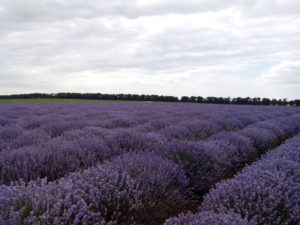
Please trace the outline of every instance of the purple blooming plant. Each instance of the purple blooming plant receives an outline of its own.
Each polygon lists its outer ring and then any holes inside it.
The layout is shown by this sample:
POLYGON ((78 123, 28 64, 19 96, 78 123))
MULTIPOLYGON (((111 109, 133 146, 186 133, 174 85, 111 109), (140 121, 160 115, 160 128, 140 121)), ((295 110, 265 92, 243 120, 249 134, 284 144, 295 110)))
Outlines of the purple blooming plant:
POLYGON ((289 148, 291 143, 297 144, 293 151, 299 151, 300 135, 289 140, 284 144, 276 149, 274 155, 272 152, 263 157, 260 161, 244 169, 240 174, 236 175, 233 179, 218 183, 215 188, 210 191, 204 198, 201 210, 206 211, 212 211, 216 213, 224 213, 233 212, 239 214, 243 217, 258 224, 281 224, 292 225, 300 223, 300 171, 300 163, 296 161, 281 158, 277 151, 289 154, 289 148))
POLYGON ((219 169, 218 160, 215 153, 216 151, 215 146, 201 142, 178 141, 174 141, 170 142, 165 150, 160 153, 164 157, 171 160, 183 168, 184 171, 189 180, 191 188, 194 193, 202 193, 208 190, 208 189, 218 178, 218 173, 219 169))
POLYGON ((157 117, 159 118, 156 118, 149 120, 149 125, 155 130, 159 130, 164 128, 168 125, 168 121, 164 118, 157 117))
POLYGON ((116 158, 111 161, 107 161, 104 165, 99 165, 90 168, 82 172, 73 173, 66 177, 53 182, 48 183, 44 180, 39 180, 28 184, 20 183, 14 186, 2 186, 0 198, 0 212, 2 224, 74 224, 78 223, 87 224, 94 224, 99 221, 122 224, 131 224, 138 221, 143 221, 150 215, 154 218, 168 213, 168 210, 173 210, 181 208, 187 201, 185 196, 187 183, 187 180, 182 172, 175 164, 161 159, 153 153, 142 152, 140 153, 130 153, 116 158))
POLYGON ((22 127, 18 124, 9 124, 9 125, 2 127, 1 126, 0 133, 0 140, 3 141, 10 141, 20 136, 23 131, 22 127))
POLYGON ((229 131, 233 131, 234 130, 243 128, 244 124, 237 119, 235 118, 222 117, 222 116, 220 117, 216 117, 211 120, 217 123, 217 124, 223 128, 223 130, 229 131))
POLYGON ((0 115, 0 126, 2 127, 6 126, 11 122, 10 119, 3 115, 0 115))
POLYGON ((273 119, 266 121, 261 122, 252 125, 242 130, 241 134, 251 139, 252 140, 257 151, 260 154, 264 153, 267 150, 274 147, 279 144, 285 139, 295 134, 299 131, 300 127, 300 115, 292 115, 284 118, 277 119, 273 119), (278 127, 278 130, 275 128, 278 127))
POLYGON ((188 188, 188 180, 179 166, 168 160, 164 160, 154 153, 146 152, 131 152, 116 157, 111 161, 107 161, 104 165, 104 167, 108 167, 128 175, 133 180, 136 190, 138 190, 135 197, 136 197, 140 205, 131 207, 136 207, 135 217, 134 221, 139 224, 143 224, 150 220, 160 220, 160 218, 164 216, 184 208, 187 204, 191 193, 188 188))
MULTIPOLYGON (((95 225, 104 224, 153 224, 163 222, 166 217, 177 215, 180 210, 193 207, 196 193, 198 199, 218 181, 241 169, 245 164, 250 163, 263 153, 275 147, 300 130, 300 109, 296 107, 245 106, 233 105, 142 103, 21 103, 12 104, 1 103, 0 116, 0 225, 67 224, 95 225)), ((175 224, 186 220, 188 224, 198 223, 219 224, 298 224, 299 180, 299 138, 293 138, 277 149, 263 156, 260 163, 256 163, 246 169, 234 179, 217 185, 214 195, 209 194, 203 205, 210 212, 202 212, 198 215, 183 215, 173 220, 175 224)))
POLYGON ((191 132, 187 126, 180 124, 176 124, 178 125, 172 125, 165 128, 162 132, 163 135, 169 140, 177 139, 180 140, 185 140, 189 137, 191 136, 191 132))
POLYGON ((60 137, 63 139, 67 141, 77 141, 81 139, 95 138, 97 139, 104 140, 109 136, 113 134, 111 130, 100 127, 91 126, 87 126, 81 129, 74 129, 64 132, 64 134, 60 137))
POLYGON ((121 153, 123 153, 131 151, 136 151, 153 150, 155 147, 156 143, 159 144, 159 140, 146 135, 141 133, 134 129, 127 129, 120 128, 113 130, 113 134, 106 137, 105 141, 108 147, 113 151, 118 151, 121 153))
POLYGON ((22 119, 21 123, 23 128, 26 130, 36 129, 42 126, 42 125, 44 121, 43 122, 43 117, 37 116, 38 115, 32 116, 33 115, 28 115, 26 118, 22 119))
POLYGON ((255 225, 255 223, 250 223, 245 219, 241 218, 238 214, 230 213, 225 214, 223 213, 218 214, 206 212, 195 214, 190 213, 186 214, 181 214, 177 217, 167 219, 164 224, 165 225, 255 225))
POLYGON ((210 137, 208 143, 217 146, 216 154, 218 154, 218 158, 220 162, 220 166, 222 171, 225 177, 233 174, 237 171, 244 167, 246 163, 253 161, 257 156, 255 148, 253 146, 253 142, 248 138, 239 134, 239 132, 221 132, 217 134, 210 137))
POLYGON ((53 119, 53 121, 49 121, 49 122, 43 124, 41 127, 43 129, 48 133, 50 134, 52 138, 54 138, 61 135, 66 131, 77 128, 81 128, 82 126, 81 127, 80 123, 78 127, 76 123, 74 123, 65 121, 56 119, 53 119))
POLYGON ((273 132, 280 140, 284 140, 285 139, 290 135, 291 131, 289 124, 285 123, 274 123, 267 121, 266 121, 256 124, 256 128, 258 128, 267 129, 273 132))
POLYGON ((300 153, 299 149, 300 143, 300 139, 299 137, 298 139, 296 135, 295 138, 287 139, 289 140, 284 143, 285 144, 278 147, 274 150, 269 152, 262 156, 262 159, 269 158, 279 159, 286 160, 290 160, 295 161, 300 163, 300 153))
POLYGON ((298 185, 290 179, 283 179, 282 175, 279 173, 257 170, 259 171, 254 171, 252 176, 248 174, 241 175, 233 180, 217 185, 215 190, 211 191, 205 198, 202 207, 203 210, 208 210, 220 213, 231 212, 239 213, 240 215, 256 222, 259 224, 296 224, 300 222, 298 213, 300 209, 297 205, 297 201, 299 202, 300 194, 299 196, 300 190, 299 183, 298 185))
POLYGON ((265 151, 273 146, 275 146, 277 141, 276 136, 273 132, 267 129, 263 128, 251 127, 247 127, 240 132, 241 135, 243 135, 248 138, 252 141, 254 146, 258 153, 259 154, 261 154, 265 152, 265 151))
POLYGON ((136 121, 132 119, 134 118, 128 117, 120 117, 113 119, 111 122, 111 128, 128 128, 134 126, 136 122, 136 121))
POLYGON ((127 203, 131 201, 127 190, 130 185, 130 181, 113 171, 98 167, 89 170, 81 174, 73 174, 66 178, 63 178, 54 183, 47 183, 43 180, 41 181, 31 182, 27 185, 20 183, 16 186, 10 187, 9 194, 4 206, 0 207, 1 224, 6 225, 16 224, 20 225, 57 224, 105 224, 110 221, 112 225, 117 223, 112 220, 117 219, 121 220, 122 215, 118 211, 118 207, 127 208, 127 203), (123 200, 118 202, 117 199, 123 200))
POLYGON ((43 130, 41 129, 30 129, 32 130, 27 130, 23 131, 20 135, 13 140, 8 143, 7 144, 7 148, 10 149, 15 149, 27 146, 38 146, 42 143, 49 142, 51 139, 50 135, 43 130))
POLYGON ((92 166, 118 153, 119 152, 114 152, 107 147, 103 140, 93 137, 88 138, 80 138, 75 141, 65 141, 64 139, 60 138, 53 139, 45 145, 23 147, 18 149, 8 151, 8 150, 0 152, 0 183, 8 184, 11 181, 15 181, 21 178, 27 182, 34 179, 48 177, 49 180, 57 179, 71 172, 92 166))
POLYGON ((253 114, 251 115, 247 114, 249 115, 245 115, 241 114, 243 115, 236 115, 235 118, 243 124, 243 128, 244 127, 248 125, 252 124, 259 121, 253 114))
POLYGON ((178 126, 181 126, 186 127, 189 131, 185 138, 187 140, 197 141, 198 140, 203 140, 216 133, 222 130, 222 127, 220 126, 216 123, 215 122, 202 119, 203 120, 195 119, 193 120, 182 121, 178 126))

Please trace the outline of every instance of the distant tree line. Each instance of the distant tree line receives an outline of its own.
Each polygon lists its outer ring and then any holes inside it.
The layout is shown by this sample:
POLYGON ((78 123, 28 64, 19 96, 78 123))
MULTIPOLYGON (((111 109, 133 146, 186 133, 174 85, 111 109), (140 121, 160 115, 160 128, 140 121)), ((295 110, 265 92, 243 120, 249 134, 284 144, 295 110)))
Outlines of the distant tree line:
POLYGON ((113 94, 91 93, 58 93, 54 94, 36 93, 31 93, 29 94, 22 94, 4 95, 0 95, 0 99, 27 99, 48 98, 73 99, 77 99, 98 100, 116 100, 123 101, 121 100, 130 101, 151 101, 172 102, 180 102, 180 101, 177 97, 171 96, 148 95, 128 94, 113 94))
POLYGON ((200 96, 199 97, 193 96, 190 97, 186 96, 181 96, 183 97, 179 100, 182 102, 206 103, 215 104, 229 104, 250 105, 273 105, 288 106, 286 105, 295 106, 300 106, 300 99, 292 100, 288 101, 286 98, 282 99, 273 99, 256 97, 252 98, 248 97, 239 97, 235 98, 225 97, 208 97, 204 98, 200 96))
POLYGON ((221 104, 228 104, 251 105, 265 105, 296 106, 300 106, 300 99, 293 100, 281 99, 273 99, 256 97, 252 98, 248 97, 239 97, 235 98, 225 97, 212 97, 190 96, 183 96, 180 98, 173 96, 154 95, 150 95, 126 94, 113 94, 91 93, 57 93, 53 94, 39 93, 32 93, 28 94, 22 94, 4 95, 0 95, 0 99, 25 99, 48 98, 75 99, 105 100, 113 100, 140 101, 148 101, 171 102, 179 102, 198 103, 221 104))

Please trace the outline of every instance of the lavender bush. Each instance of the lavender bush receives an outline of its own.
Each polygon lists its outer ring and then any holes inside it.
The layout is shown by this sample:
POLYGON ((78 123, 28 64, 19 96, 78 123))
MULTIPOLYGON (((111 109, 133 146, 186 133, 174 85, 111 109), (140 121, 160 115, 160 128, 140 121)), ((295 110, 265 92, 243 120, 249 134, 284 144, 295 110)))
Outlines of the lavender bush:
POLYGON ((115 169, 120 173, 125 173, 132 179, 135 187, 138 192, 135 197, 138 199, 140 206, 130 206, 133 207, 137 207, 134 221, 143 224, 150 220, 159 220, 159 218, 168 215, 173 212, 182 209, 187 205, 190 194, 188 187, 188 180, 184 174, 180 167, 168 160, 164 160, 154 153, 146 152, 140 152, 136 153, 132 152, 121 155, 115 158, 111 161, 106 162, 103 166, 115 169))
MULTIPOLYGON (((188 213, 190 214, 180 214, 178 217, 170 218, 163 224, 165 225, 250 225, 250 223, 245 219, 243 219, 237 214, 230 213, 226 214, 217 214, 205 212, 204 213, 194 214, 188 213)), ((251 225, 254 225, 254 223, 251 223, 251 225)))
MULTIPOLYGON (((293 107, 246 106, 144 103, 19 103, 15 104, 1 103, 0 112, 0 225, 31 224, 157 224, 170 216, 177 215, 183 208, 188 208, 218 181, 233 174, 265 152, 275 147, 298 132, 300 127, 300 109, 293 107)), ((249 190, 264 191, 264 198, 257 194, 262 202, 250 204, 248 211, 243 211, 244 204, 242 200, 237 201, 240 211, 226 207, 208 208, 211 212, 204 212, 198 215, 183 215, 178 218, 170 219, 168 223, 181 224, 243 224, 268 223, 273 217, 283 224, 297 224, 297 207, 299 176, 298 165, 300 157, 294 146, 297 141, 288 141, 283 150, 276 150, 262 157, 266 164, 257 164, 255 172, 250 172, 237 183, 246 184, 247 178, 253 175, 252 181, 260 180, 259 184, 250 186, 249 190), (266 207, 273 198, 278 199, 274 202, 275 208, 266 207), (260 216, 252 207, 256 207, 265 214, 260 216), (280 193, 285 194, 284 201, 280 193)), ((243 186, 233 185, 226 195, 241 193, 238 188, 243 186)), ((217 193, 212 202, 219 202, 217 193)), ((251 192, 246 190, 243 196, 251 192)))
POLYGON ((216 153, 215 146, 202 142, 180 141, 174 140, 168 144, 165 151, 160 153, 162 155, 166 158, 171 160, 180 166, 184 171, 189 180, 191 190, 195 193, 199 193, 207 191, 210 186, 215 183, 218 177, 219 167, 218 159, 216 153))
POLYGON ((224 175, 230 175, 243 167, 247 163, 253 161, 257 157, 257 153, 255 148, 253 144, 250 139, 242 135, 237 132, 221 132, 209 138, 209 144, 217 146, 216 154, 219 161, 220 167, 219 171, 222 169, 221 173, 224 175))
POLYGON ((218 184, 209 194, 205 196, 201 209, 205 211, 212 211, 218 213, 223 213, 234 212, 251 221, 261 224, 283 224, 292 225, 300 223, 300 170, 300 166, 299 157, 293 159, 291 156, 299 155, 300 135, 297 136, 287 141, 287 142, 265 156, 258 162, 246 168, 239 174, 232 179, 218 184))
POLYGON ((2 224, 75 224, 79 223, 93 224, 97 221, 105 221, 111 223, 117 223, 131 224, 134 222, 142 223, 149 218, 153 219, 168 215, 170 211, 181 209, 187 202, 186 196, 188 192, 187 188, 188 182, 182 171, 174 164, 164 160, 152 153, 129 153, 106 162, 102 165, 98 165, 81 172, 74 173, 66 177, 53 182, 48 183, 44 180, 31 182, 27 185, 20 183, 9 188, 2 187, 1 193, 6 195, 0 197, 1 203, 0 208, 2 224))

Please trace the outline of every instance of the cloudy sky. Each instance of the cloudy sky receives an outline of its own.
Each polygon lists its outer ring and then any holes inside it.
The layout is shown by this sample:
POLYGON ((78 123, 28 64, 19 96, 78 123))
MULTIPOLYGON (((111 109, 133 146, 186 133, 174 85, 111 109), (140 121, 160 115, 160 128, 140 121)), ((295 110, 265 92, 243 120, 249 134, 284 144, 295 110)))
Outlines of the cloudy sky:
POLYGON ((300 98, 300 0, 294 0, 175 0, 59 0, 0 0, 0 94, 43 92, 51 93, 60 92, 89 92, 155 94, 182 96, 183 95, 236 97, 257 96, 273 98, 286 98, 291 99, 300 98))

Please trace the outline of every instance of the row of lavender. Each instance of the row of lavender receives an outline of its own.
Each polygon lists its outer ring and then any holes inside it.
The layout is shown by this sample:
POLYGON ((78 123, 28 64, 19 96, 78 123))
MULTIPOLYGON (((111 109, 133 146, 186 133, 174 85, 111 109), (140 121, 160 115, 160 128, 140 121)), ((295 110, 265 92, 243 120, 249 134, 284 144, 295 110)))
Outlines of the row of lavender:
MULTIPOLYGON (((201 107, 193 105, 169 104, 76 104, 69 103, 67 107, 62 104, 7 104, 1 107, 0 130, 0 184, 8 184, 21 178, 27 182, 34 179, 46 177, 50 180, 58 179, 71 172, 90 167, 111 157, 130 151, 150 150, 160 152, 166 152, 166 148, 187 148, 203 149, 218 148, 221 155, 225 156, 222 152, 230 142, 242 143, 248 146, 247 140, 231 133, 229 135, 225 133, 216 136, 217 132, 232 130, 243 130, 242 135, 247 136, 257 136, 252 138, 257 142, 255 147, 264 149, 273 145, 295 132, 286 130, 281 127, 274 127, 273 120, 265 120, 269 118, 292 118, 299 110, 295 108, 281 108, 263 107, 213 106, 205 105, 201 107), (270 126, 279 138, 275 138, 266 131, 270 126), (199 141, 209 138, 210 147, 204 146, 199 141), (277 141, 264 146, 264 141, 270 142, 267 138, 277 141), (197 141, 198 143, 186 141, 197 141)), ((223 163, 237 164, 243 166, 245 159, 233 159, 239 155, 228 150, 225 158, 233 157, 231 161, 223 163)), ((202 157, 203 154, 212 159, 210 161, 215 162, 215 157, 201 151, 197 157, 202 157)), ((229 173, 235 172, 228 166, 229 173)))
POLYGON ((0 110, 0 135, 1 144, 0 149, 8 149, 31 145, 35 143, 30 143, 30 136, 36 136, 40 131, 44 134, 36 137, 48 136, 44 139, 52 138, 60 135, 67 131, 74 129, 80 129, 84 127, 99 127, 108 129, 121 128, 135 128, 140 131, 149 132, 154 131, 158 131, 170 139, 175 138, 186 138, 195 140, 203 138, 211 132, 213 133, 217 130, 234 130, 259 121, 276 117, 289 115, 300 112, 298 108, 270 107, 236 106, 208 105, 201 105, 201 107, 196 105, 174 104, 145 104, 139 103, 117 104, 109 103, 97 104, 85 103, 79 104, 69 103, 65 104, 59 103, 47 104, 43 103, 37 104, 16 104, 2 103, 0 110), (201 129, 204 131, 203 136, 201 136, 201 129), (23 134, 25 130, 27 134, 23 134))
MULTIPOLYGON (((194 201, 196 195, 200 195, 218 181, 236 171, 265 151, 279 144, 285 139, 299 131, 300 115, 291 115, 252 124, 241 130, 217 133, 211 136, 205 141, 170 140, 152 132, 150 136, 159 142, 142 141, 136 132, 131 139, 132 130, 122 130, 123 134, 119 136, 111 136, 113 143, 118 143, 114 148, 111 144, 108 155, 113 149, 117 151, 121 149, 121 153, 111 159, 83 171, 75 173, 52 182, 47 182, 43 180, 33 181, 28 184, 22 183, 10 186, 1 186, 0 197, 0 206, 1 224, 131 224, 148 224, 152 220, 158 220, 181 210, 194 201), (118 137, 123 141, 119 142, 118 137)), ((76 144, 79 137, 88 138, 91 134, 84 131, 76 135, 66 132, 62 135, 66 135, 76 144)), ((69 160, 72 150, 64 157, 57 152, 58 155, 56 159, 66 163, 59 169, 63 169, 75 159, 69 160)), ((51 162, 55 168, 56 161, 51 161, 46 169, 50 169, 51 162)), ((80 156, 87 157, 88 150, 80 156)), ((119 128, 117 134, 122 133, 119 128)), ((230 215, 225 218, 231 219, 230 215)))
POLYGON ((177 141, 178 140, 169 142, 165 150, 160 150, 159 154, 177 164, 182 168, 189 179, 190 187, 193 193, 201 197, 211 186, 219 180, 232 176, 246 165, 257 159, 260 155, 282 143, 286 139, 298 133, 300 129, 300 115, 293 115, 291 116, 268 120, 256 123, 238 131, 224 132, 220 132, 208 138, 205 142, 177 141))
POLYGON ((208 224, 223 225, 252 225, 256 224, 261 225, 266 224, 273 225, 295 225, 300 224, 300 133, 298 135, 290 139, 273 151, 266 154, 257 162, 247 167, 233 178, 229 180, 218 183, 204 198, 199 214, 182 214, 175 218, 171 218, 166 221, 164 225, 204 225, 208 224))
POLYGON ((33 146, 38 145, 41 141, 46 142, 68 131, 81 129, 87 127, 95 127, 112 130, 118 128, 134 128, 140 132, 157 132, 170 139, 175 138, 204 138, 210 134, 223 129, 236 129, 258 121, 279 116, 286 116, 297 112, 295 108, 290 109, 280 108, 272 111, 268 108, 240 108, 230 109, 224 106, 214 106, 192 107, 189 105, 169 104, 165 106, 158 104, 97 104, 84 104, 80 105, 68 104, 64 106, 61 104, 39 104, 19 105, 3 104, 0 109, 0 151, 4 149, 14 149, 26 146, 33 146), (248 118, 249 111, 253 111, 248 118))

